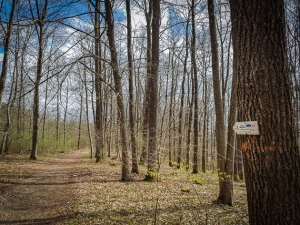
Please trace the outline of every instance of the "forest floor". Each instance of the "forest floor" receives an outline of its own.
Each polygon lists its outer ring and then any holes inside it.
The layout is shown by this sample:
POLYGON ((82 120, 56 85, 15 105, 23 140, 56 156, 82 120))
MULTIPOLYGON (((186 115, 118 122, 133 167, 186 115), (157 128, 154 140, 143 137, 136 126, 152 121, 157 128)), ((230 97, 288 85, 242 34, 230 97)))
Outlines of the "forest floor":
POLYGON ((0 156, 0 224, 140 224, 248 224, 245 182, 234 182, 234 207, 215 203, 218 193, 218 181, 217 174, 209 171, 205 173, 193 174, 189 171, 173 168, 163 162, 159 174, 159 182, 149 182, 143 181, 146 170, 146 166, 140 166, 140 174, 133 174, 131 182, 121 182, 121 162, 117 159, 106 158, 103 162, 96 164, 94 159, 90 159, 87 151, 78 151, 71 154, 62 154, 56 158, 42 157, 35 161, 29 160, 27 155, 10 155, 0 156), (203 184, 195 184, 195 180, 199 181, 203 184))

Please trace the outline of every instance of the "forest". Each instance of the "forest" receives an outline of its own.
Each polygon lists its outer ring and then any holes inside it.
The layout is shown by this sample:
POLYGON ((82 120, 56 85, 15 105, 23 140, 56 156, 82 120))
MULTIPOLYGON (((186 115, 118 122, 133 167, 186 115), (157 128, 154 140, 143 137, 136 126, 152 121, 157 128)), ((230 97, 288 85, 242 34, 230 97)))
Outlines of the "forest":
MULTIPOLYGON (((223 224, 300 224, 300 29, 300 0, 176 0, 0 0, 0 116, 0 185, 8 185, 7 175, 14 166, 23 166, 22 176, 29 167, 56 157, 64 159, 65 155, 89 153, 81 158, 90 168, 80 165, 84 174, 97 173, 100 167, 113 169, 127 191, 129 183, 136 179, 151 187, 174 175, 182 177, 176 183, 184 182, 183 173, 194 183, 210 180, 216 181, 214 202, 229 207, 235 207, 234 192, 240 193, 245 181, 247 203, 246 222, 243 216, 223 224), (235 129, 245 129, 236 126, 237 122, 257 128, 258 134, 240 133, 235 129)), ((204 216, 200 222, 193 221, 179 222, 177 216, 172 222, 160 224, 216 224, 221 223, 204 216)), ((156 219, 159 202, 157 197, 154 219, 150 224, 159 224, 156 219)), ((199 190, 182 188, 181 192, 195 191, 194 201, 199 190)), ((126 224, 136 224, 127 220, 126 224)))

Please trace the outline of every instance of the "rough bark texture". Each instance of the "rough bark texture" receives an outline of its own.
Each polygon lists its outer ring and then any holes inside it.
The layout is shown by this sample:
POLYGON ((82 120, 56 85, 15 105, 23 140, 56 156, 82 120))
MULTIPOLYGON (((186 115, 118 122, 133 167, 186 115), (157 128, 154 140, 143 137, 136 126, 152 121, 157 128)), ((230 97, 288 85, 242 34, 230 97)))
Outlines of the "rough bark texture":
POLYGON ((230 4, 232 16, 233 41, 235 57, 239 59, 237 67, 238 73, 238 121, 259 121, 260 135, 254 136, 246 135, 241 137, 246 180, 250 224, 300 224, 300 210, 299 147, 296 142, 292 110, 289 78, 286 68, 286 54, 285 31, 284 4, 282 0, 254 0, 235 1, 231 0, 230 4))
MULTIPOLYGON (((148 167, 148 171, 151 172, 156 171, 158 167, 157 144, 157 112, 158 98, 157 100, 158 92, 158 80, 159 58, 159 39, 160 17, 160 0, 153 0, 152 3, 153 10, 152 29, 152 57, 151 72, 151 76, 149 80, 149 88, 150 93, 149 104, 149 109, 152 113, 149 113, 149 146, 148 167)), ((147 181, 149 177, 146 177, 147 181)))

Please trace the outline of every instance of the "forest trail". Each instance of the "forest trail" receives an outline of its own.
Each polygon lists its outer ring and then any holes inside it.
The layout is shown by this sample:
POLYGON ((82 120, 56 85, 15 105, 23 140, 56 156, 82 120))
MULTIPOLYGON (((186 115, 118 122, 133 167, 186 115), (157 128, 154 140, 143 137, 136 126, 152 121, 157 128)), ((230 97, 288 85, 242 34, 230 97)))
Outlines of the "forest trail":
POLYGON ((65 220, 73 216, 72 207, 76 202, 76 196, 75 192, 78 184, 84 176, 89 176, 89 172, 82 167, 80 160, 83 156, 89 154, 85 151, 78 151, 74 153, 65 155, 60 158, 53 158, 42 161, 30 161, 26 160, 14 162, 11 162, 11 158, 7 161, 1 159, 0 162, 6 164, 7 171, 0 171, 0 224, 54 224, 57 222, 65 220))

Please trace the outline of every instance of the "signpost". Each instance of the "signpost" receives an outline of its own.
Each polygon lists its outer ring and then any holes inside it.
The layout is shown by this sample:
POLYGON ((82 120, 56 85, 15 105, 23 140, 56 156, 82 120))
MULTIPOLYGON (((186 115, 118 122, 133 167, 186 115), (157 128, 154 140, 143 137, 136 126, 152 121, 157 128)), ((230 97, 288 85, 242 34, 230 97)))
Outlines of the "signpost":
POLYGON ((259 128, 257 121, 246 121, 244 122, 236 122, 233 127, 233 128, 237 135, 260 135, 259 128))

